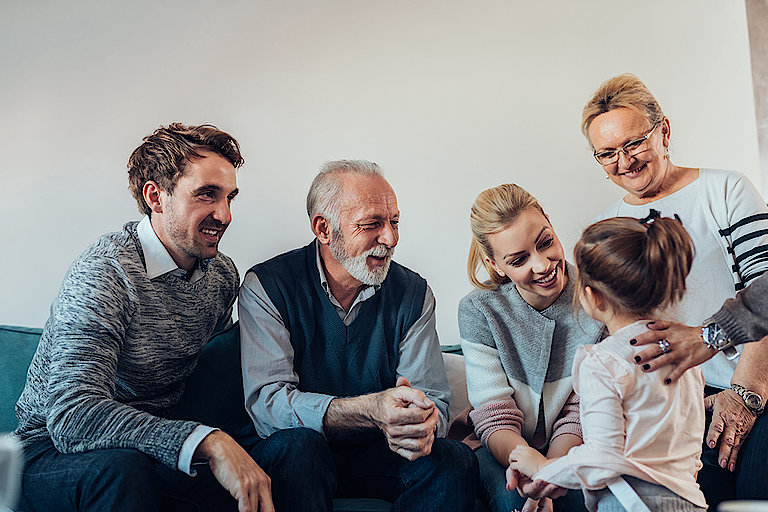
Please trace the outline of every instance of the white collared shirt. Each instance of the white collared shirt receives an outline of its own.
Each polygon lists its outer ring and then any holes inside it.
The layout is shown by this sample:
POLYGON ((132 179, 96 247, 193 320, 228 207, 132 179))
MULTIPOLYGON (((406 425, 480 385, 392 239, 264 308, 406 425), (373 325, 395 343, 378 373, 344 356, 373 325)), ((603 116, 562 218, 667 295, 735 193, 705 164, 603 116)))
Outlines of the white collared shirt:
MULTIPOLYGON (((178 267, 166 248, 159 239, 152 226, 149 216, 145 216, 137 226, 137 234, 142 248, 147 274, 150 280, 170 272, 174 272, 182 279, 186 279, 187 271, 178 267)), ((199 445, 207 435, 218 429, 204 425, 198 425, 183 443, 180 453, 177 467, 181 471, 192 476, 196 475, 196 471, 191 466, 194 453, 199 445)), ((190 282, 196 282, 204 276, 204 268, 208 265, 200 261, 193 272, 190 282)))
MULTIPOLYGON (((181 269, 173 259, 166 248, 160 240, 152 227, 149 215, 145 216, 137 226, 137 233, 141 244, 147 273, 149 278, 152 279, 170 272, 180 271, 178 273, 179 277, 186 279, 187 271, 181 269)), ((207 265, 203 261, 199 261, 193 272, 190 282, 195 282, 202 278, 204 274, 204 269, 207 265)))

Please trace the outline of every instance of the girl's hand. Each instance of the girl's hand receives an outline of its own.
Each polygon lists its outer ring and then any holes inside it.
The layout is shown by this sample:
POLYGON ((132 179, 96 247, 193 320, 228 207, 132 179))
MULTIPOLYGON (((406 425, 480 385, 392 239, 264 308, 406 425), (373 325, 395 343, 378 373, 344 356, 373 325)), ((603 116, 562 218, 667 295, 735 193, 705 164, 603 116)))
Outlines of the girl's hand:
POLYGON ((508 461, 509 465, 507 472, 508 486, 510 482, 509 470, 516 470, 525 475, 531 477, 542 467, 547 464, 548 459, 538 451, 528 446, 516 446, 510 453, 508 461))

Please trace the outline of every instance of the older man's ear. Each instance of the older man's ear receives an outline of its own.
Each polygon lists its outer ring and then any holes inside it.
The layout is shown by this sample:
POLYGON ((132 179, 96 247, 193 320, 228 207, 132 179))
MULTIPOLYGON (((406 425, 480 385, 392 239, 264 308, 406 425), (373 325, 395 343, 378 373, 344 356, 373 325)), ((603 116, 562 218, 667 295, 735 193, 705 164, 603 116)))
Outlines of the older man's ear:
POLYGON ((324 245, 330 244, 331 238, 331 229, 330 224, 326 218, 319 214, 316 214, 311 221, 311 227, 314 234, 320 243, 324 245))

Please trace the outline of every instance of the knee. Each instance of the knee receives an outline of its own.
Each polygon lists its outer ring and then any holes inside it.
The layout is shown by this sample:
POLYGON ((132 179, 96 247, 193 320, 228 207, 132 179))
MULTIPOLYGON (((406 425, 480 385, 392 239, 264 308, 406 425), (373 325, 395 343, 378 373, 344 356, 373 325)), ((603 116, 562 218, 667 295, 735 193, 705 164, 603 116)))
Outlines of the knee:
POLYGON ((108 488, 112 493, 130 495, 134 493, 150 493, 157 487, 157 480, 154 476, 154 463, 150 457, 136 450, 130 449, 111 449, 96 452, 99 456, 90 458, 89 462, 88 477, 85 482, 92 488, 108 488))
POLYGON ((477 480, 479 471, 478 466, 478 460, 474 452, 466 445, 460 442, 448 439, 436 439, 433 448, 432 452, 436 457, 438 463, 448 471, 456 474, 462 478, 474 481, 477 480))
POLYGON ((297 471, 302 472, 313 469, 322 470, 333 464, 333 457, 325 438, 319 433, 313 430, 305 428, 293 428, 279 431, 257 444, 250 453, 259 465, 263 463, 273 468, 273 472, 282 472, 295 475, 297 471))

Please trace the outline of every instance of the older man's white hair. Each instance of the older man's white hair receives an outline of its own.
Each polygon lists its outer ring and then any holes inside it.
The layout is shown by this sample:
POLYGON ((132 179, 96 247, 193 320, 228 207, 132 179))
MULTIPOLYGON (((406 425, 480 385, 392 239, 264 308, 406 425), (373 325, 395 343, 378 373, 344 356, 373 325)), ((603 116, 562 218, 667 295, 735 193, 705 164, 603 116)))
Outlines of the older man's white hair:
POLYGON ((380 167, 375 163, 364 160, 339 160, 328 162, 324 164, 310 186, 306 201, 307 212, 310 220, 319 214, 328 220, 333 231, 338 231, 340 227, 340 200, 343 192, 341 184, 341 176, 351 174, 366 176, 376 176, 383 177, 380 167))

